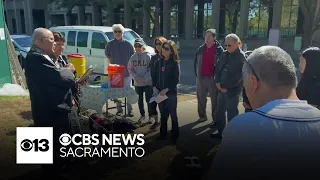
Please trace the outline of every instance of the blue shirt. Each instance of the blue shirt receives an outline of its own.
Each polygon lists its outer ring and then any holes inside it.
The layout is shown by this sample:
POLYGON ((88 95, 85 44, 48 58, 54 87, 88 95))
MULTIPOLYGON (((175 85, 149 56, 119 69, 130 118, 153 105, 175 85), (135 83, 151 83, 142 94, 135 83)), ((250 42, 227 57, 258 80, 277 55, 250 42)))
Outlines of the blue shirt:
MULTIPOLYGON (((305 101, 295 100, 279 99, 270 102, 254 111, 239 115, 232 119, 223 132, 222 142, 215 156, 210 172, 213 176, 214 168, 229 168, 234 171, 237 168, 243 168, 243 170, 254 168, 285 168, 320 168, 320 110, 310 105, 305 101)), ((255 171, 251 169, 251 172, 255 171)))
POLYGON ((134 53, 134 48, 130 42, 124 39, 120 40, 114 39, 108 43, 106 47, 105 52, 106 57, 111 59, 111 63, 125 66, 125 72, 124 77, 128 77, 129 75, 127 68, 128 63, 130 58, 134 53))

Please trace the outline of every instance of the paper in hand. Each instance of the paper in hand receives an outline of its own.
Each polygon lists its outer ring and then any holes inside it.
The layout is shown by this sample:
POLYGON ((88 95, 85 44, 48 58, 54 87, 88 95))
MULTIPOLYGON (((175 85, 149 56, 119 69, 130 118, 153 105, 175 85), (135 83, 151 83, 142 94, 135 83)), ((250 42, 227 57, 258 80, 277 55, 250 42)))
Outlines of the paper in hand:
POLYGON ((90 75, 92 74, 94 69, 95 69, 96 65, 93 67, 91 64, 90 66, 86 72, 76 81, 79 83, 81 83, 86 80, 89 79, 90 75))
POLYGON ((166 95, 162 96, 159 94, 155 96, 150 99, 149 103, 155 102, 159 104, 161 102, 167 99, 168 97, 166 95))

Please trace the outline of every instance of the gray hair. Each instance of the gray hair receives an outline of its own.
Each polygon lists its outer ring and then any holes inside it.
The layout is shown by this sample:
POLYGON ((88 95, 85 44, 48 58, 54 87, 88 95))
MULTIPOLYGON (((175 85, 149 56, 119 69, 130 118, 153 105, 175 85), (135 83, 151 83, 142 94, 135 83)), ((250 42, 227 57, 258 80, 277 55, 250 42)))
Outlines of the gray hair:
POLYGON ((249 63, 244 63, 243 70, 244 79, 245 78, 254 71, 256 76, 258 76, 259 80, 267 85, 272 88, 282 87, 284 88, 295 89, 297 85, 297 79, 295 66, 292 59, 290 55, 282 49, 276 46, 263 46, 254 50, 248 57, 247 62, 249 63))
POLYGON ((123 33, 124 29, 124 28, 122 24, 115 24, 112 26, 112 30, 113 32, 118 29, 120 29, 123 33))
POLYGON ((210 29, 208 29, 206 30, 204 35, 208 33, 210 33, 215 39, 216 35, 216 30, 212 28, 210 29))
POLYGON ((229 34, 224 38, 227 39, 231 39, 235 42, 240 42, 240 37, 239 39, 238 35, 231 33, 233 34, 229 34))

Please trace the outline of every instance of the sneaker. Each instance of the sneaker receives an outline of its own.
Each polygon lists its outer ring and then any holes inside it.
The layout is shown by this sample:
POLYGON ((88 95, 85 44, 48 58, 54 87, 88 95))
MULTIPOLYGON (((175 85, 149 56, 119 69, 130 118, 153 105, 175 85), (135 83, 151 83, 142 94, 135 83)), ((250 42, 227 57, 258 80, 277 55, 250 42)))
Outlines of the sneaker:
POLYGON ((158 122, 153 122, 155 123, 151 125, 153 126, 150 127, 151 130, 155 129, 160 126, 160 123, 158 122))
POLYGON ((143 124, 147 123, 149 121, 144 117, 146 116, 141 116, 138 121, 139 122, 143 124))
POLYGON ((207 118, 201 118, 203 117, 199 118, 197 122, 199 122, 199 123, 207 121, 207 118))
POLYGON ((209 136, 212 138, 220 138, 221 140, 222 136, 221 133, 217 130, 216 130, 209 136))
POLYGON ((149 117, 149 121, 147 121, 151 124, 154 124, 155 122, 155 121, 154 117, 149 117))
POLYGON ((131 111, 127 113, 126 116, 129 117, 134 117, 133 113, 131 111))

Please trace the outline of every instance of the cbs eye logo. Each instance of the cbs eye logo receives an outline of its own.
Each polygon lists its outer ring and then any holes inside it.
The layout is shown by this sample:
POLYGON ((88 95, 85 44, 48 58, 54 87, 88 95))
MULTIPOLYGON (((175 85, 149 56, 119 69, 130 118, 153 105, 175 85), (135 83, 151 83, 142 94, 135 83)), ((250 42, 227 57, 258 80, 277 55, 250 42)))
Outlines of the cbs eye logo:
POLYGON ((61 135, 59 139, 61 145, 66 146, 70 145, 71 144, 71 140, 72 140, 70 135, 66 133, 65 133, 61 135))
POLYGON ((33 141, 29 139, 24 139, 20 144, 21 149, 26 152, 28 152, 32 150, 34 150, 35 152, 42 151, 40 152, 45 152, 49 150, 49 141, 46 139, 34 139, 33 141))

